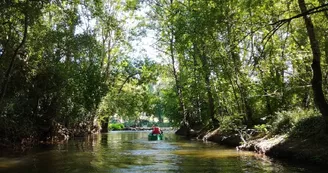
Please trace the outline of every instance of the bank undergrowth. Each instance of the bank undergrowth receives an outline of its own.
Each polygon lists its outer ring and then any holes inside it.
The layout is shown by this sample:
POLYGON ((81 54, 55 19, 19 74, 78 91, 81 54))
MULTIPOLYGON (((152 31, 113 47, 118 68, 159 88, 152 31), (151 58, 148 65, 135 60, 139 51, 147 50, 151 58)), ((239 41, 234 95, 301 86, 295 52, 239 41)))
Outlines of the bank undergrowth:
MULTIPOLYGON (((328 164, 328 134, 324 131, 325 127, 325 122, 318 112, 312 109, 302 109, 298 108, 291 110, 278 112, 274 115, 267 118, 265 123, 254 125, 253 128, 247 128, 239 124, 242 122, 230 118, 230 121, 215 131, 213 131, 207 135, 207 139, 220 143, 227 144, 231 144, 241 150, 249 150, 268 155, 273 157, 297 161, 304 161, 317 164, 328 164), (240 140, 235 140, 237 135, 240 140)), ((229 119, 224 120, 228 121, 229 119)))

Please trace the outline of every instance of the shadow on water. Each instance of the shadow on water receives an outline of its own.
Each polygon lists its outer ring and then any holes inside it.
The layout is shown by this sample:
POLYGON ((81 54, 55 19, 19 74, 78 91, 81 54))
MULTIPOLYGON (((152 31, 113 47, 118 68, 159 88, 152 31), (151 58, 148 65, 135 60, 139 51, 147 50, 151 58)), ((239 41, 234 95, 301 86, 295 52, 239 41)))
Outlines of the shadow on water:
POLYGON ((315 168, 307 167, 303 165, 292 165, 285 163, 280 163, 271 159, 248 152, 239 152, 234 149, 225 147, 212 143, 205 143, 198 141, 192 141, 176 135, 172 132, 165 133, 165 140, 161 141, 148 141, 147 136, 149 132, 110 132, 110 133, 91 136, 84 138, 77 138, 66 143, 44 147, 39 147, 28 153, 20 156, 12 156, 0 157, 0 172, 30 173, 45 172, 55 173, 76 172, 80 173, 107 172, 209 172, 236 173, 241 172, 245 173, 250 172, 254 173, 273 172, 284 172, 288 173, 305 172, 326 172, 315 168))

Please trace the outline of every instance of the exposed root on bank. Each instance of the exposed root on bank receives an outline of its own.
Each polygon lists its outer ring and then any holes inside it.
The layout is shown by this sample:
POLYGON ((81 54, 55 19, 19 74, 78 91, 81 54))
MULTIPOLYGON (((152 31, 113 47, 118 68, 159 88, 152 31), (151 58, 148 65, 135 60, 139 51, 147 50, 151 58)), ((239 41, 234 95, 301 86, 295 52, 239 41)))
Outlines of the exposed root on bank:
POLYGON ((262 138, 248 141, 245 142, 241 145, 236 147, 237 150, 243 150, 254 151, 260 154, 265 154, 273 148, 271 147, 273 147, 284 142, 287 136, 288 135, 280 135, 272 138, 267 137, 267 136, 262 138))

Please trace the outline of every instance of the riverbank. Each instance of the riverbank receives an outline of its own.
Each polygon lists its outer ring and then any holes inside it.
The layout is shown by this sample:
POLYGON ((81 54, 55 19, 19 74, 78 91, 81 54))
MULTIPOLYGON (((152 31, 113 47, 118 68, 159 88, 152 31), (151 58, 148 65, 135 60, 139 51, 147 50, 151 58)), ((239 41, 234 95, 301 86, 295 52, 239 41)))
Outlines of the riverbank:
POLYGON ((248 143, 238 146, 237 149, 252 151, 266 155, 274 158, 285 159, 292 161, 304 162, 309 163, 323 165, 328 165, 328 135, 322 135, 321 138, 314 137, 308 138, 295 138, 291 136, 285 135, 279 135, 272 137, 266 137, 250 141, 248 143))
POLYGON ((38 145, 50 145, 63 143, 73 138, 78 137, 84 137, 91 134, 95 134, 100 132, 100 126, 92 122, 84 121, 86 122, 81 122, 71 126, 72 127, 68 128, 61 124, 54 121, 51 126, 46 128, 45 132, 41 133, 35 132, 35 135, 25 136, 16 137, 16 138, 12 137, 12 139, 6 138, 0 138, 0 150, 6 150, 14 153, 18 153, 27 151, 38 145))
POLYGON ((274 158, 283 160, 287 160, 293 162, 301 162, 314 164, 319 165, 328 165, 328 135, 321 133, 316 134, 318 135, 306 136, 298 136, 292 133, 281 134, 272 136, 273 135, 268 134, 264 136, 258 133, 250 137, 250 139, 246 141, 243 141, 242 138, 238 132, 223 132, 219 128, 202 135, 201 134, 196 138, 206 141, 210 141, 224 145, 234 147, 238 150, 252 151, 261 154, 274 158))
POLYGON ((211 129, 211 126, 191 129, 184 127, 182 127, 176 131, 176 134, 184 136, 188 136, 199 139, 197 140, 210 141, 232 147, 236 147, 237 150, 243 150, 252 151, 274 158, 298 162, 303 162, 328 166, 328 134, 325 121, 323 117, 315 111, 311 110, 296 109, 289 111, 283 111, 271 117, 261 124, 258 124, 248 127, 242 124, 235 124, 231 121, 229 125, 223 123, 219 128, 211 129))

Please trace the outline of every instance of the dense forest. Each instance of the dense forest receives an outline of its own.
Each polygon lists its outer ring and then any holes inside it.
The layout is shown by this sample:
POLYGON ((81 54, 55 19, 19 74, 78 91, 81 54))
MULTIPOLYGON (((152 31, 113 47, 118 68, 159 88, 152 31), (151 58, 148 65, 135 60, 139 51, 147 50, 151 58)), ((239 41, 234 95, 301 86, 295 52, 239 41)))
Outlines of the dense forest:
POLYGON ((245 131, 250 128, 265 133, 284 133, 296 128, 313 133, 324 132, 328 126, 328 107, 326 99, 328 82, 328 2, 324 0, 284 0, 278 1, 266 0, 81 0, 5 0, 0 2, 0 138, 1 147, 28 140, 46 140, 55 135, 54 131, 60 126, 72 129, 82 127, 91 131, 99 125, 106 130, 110 119, 115 115, 127 120, 138 120, 140 115, 157 116, 161 120, 165 117, 169 119, 172 126, 177 126, 184 130, 181 134, 188 135, 192 129, 213 128, 219 127, 226 130, 245 131), (142 38, 149 37, 149 32, 156 33, 152 36, 155 42, 150 44, 156 53, 152 58, 142 48, 142 38), (298 124, 308 118, 311 123, 298 124))

